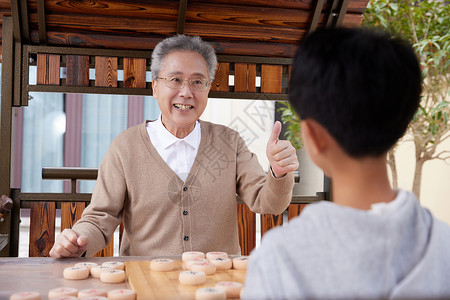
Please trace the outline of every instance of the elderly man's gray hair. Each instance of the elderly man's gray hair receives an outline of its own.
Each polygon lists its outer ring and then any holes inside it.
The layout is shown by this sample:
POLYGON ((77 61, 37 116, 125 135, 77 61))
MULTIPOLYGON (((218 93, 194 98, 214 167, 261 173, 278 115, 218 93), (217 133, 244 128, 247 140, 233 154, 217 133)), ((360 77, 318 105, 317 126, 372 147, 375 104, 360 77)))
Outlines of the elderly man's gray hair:
POLYGON ((214 48, 208 43, 204 41, 198 36, 177 35, 165 39, 156 45, 152 53, 151 70, 153 80, 159 77, 160 72, 165 56, 174 51, 191 51, 199 53, 205 59, 208 66, 209 79, 212 83, 214 79, 217 64, 217 60, 214 48))

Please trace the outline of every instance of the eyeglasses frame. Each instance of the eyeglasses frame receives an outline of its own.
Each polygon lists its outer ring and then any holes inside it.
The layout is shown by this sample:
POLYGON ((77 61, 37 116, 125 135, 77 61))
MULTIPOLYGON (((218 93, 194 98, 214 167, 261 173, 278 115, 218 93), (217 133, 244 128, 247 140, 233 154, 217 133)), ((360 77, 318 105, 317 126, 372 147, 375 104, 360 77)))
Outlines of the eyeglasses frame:
POLYGON ((198 89, 192 88, 191 84, 190 84, 191 79, 187 80, 184 78, 181 79, 183 80, 181 85, 180 88, 178 88, 172 87, 168 85, 168 77, 172 76, 170 75, 169 75, 165 77, 155 77, 155 79, 164 79, 165 83, 168 88, 175 89, 180 89, 184 88, 186 82, 190 83, 188 85, 188 86, 194 90, 201 91, 203 91, 207 89, 211 84, 211 83, 208 79, 206 82, 206 87, 203 89, 198 89))

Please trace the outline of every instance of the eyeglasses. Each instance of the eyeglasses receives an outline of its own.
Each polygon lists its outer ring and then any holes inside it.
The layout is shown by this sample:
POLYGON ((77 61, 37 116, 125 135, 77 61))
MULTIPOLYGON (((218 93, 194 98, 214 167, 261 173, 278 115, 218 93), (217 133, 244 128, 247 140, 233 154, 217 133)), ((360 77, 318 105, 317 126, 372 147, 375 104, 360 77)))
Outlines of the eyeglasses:
POLYGON ((184 86, 187 81, 188 83, 190 88, 194 90, 206 90, 210 84, 210 82, 204 78, 195 78, 187 80, 181 77, 175 76, 168 76, 164 78, 162 77, 155 77, 158 79, 164 79, 166 86, 170 88, 177 89, 182 89, 184 86))

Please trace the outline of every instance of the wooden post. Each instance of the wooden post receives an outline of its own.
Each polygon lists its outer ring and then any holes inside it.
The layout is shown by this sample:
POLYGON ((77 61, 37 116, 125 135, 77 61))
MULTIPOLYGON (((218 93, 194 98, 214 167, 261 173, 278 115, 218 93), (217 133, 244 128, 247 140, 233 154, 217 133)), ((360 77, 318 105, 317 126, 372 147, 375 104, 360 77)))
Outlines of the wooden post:
MULTIPOLYGON (((11 190, 10 188, 11 180, 10 176, 11 172, 11 140, 12 118, 13 88, 14 69, 13 64, 13 48, 12 17, 3 17, 2 44, 2 60, 1 95, 0 138, 0 196, 4 194, 11 197, 11 190)), ((0 218, 0 257, 13 255, 17 257, 18 236, 14 237, 10 236, 11 232, 11 224, 12 214, 17 214, 19 211, 19 207, 13 206, 13 210, 5 213, 2 221, 0 218), (11 246, 14 249, 10 252, 11 246)))
POLYGON ((255 213, 251 212, 249 208, 248 208, 246 204, 237 204, 238 222, 239 241, 241 248, 241 255, 249 255, 252 250, 256 247, 256 217, 255 213))
POLYGON ((280 65, 262 65, 261 68, 261 92, 264 93, 282 93, 282 66, 280 65))
POLYGON ((117 57, 109 57, 95 56, 95 86, 100 87, 117 87, 117 77, 118 61, 117 57))
POLYGON ((66 85, 71 86, 89 86, 89 56, 67 55, 66 58, 66 85))
POLYGON ((124 87, 129 88, 146 88, 146 58, 124 58, 124 64, 123 68, 124 76, 123 80, 124 84, 124 87))
POLYGON ((37 54, 37 84, 48 85, 60 85, 60 55, 42 54, 37 54))
POLYGON ((211 91, 223 91, 228 92, 229 90, 229 63, 218 63, 214 81, 213 82, 211 87, 211 91))
POLYGON ((56 209, 55 202, 31 202, 30 223, 29 257, 48 257, 50 251, 54 244, 55 230, 55 215, 56 209))

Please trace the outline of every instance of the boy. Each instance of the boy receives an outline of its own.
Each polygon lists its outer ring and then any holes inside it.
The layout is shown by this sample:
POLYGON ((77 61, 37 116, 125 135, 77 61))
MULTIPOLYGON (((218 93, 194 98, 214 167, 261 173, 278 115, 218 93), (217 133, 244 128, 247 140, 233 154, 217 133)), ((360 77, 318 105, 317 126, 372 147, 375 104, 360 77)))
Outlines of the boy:
POLYGON ((293 63, 289 100, 301 118, 301 126, 304 145, 311 158, 332 180, 333 201, 308 205, 300 216, 284 227, 272 230, 264 236, 261 247, 252 253, 244 291, 243 299, 262 299, 421 298, 450 297, 450 227, 434 218, 429 211, 421 207, 415 195, 404 190, 392 189, 388 177, 385 155, 404 133, 419 104, 421 89, 421 71, 413 49, 405 42, 381 33, 341 28, 319 30, 308 36, 300 46, 293 63))

